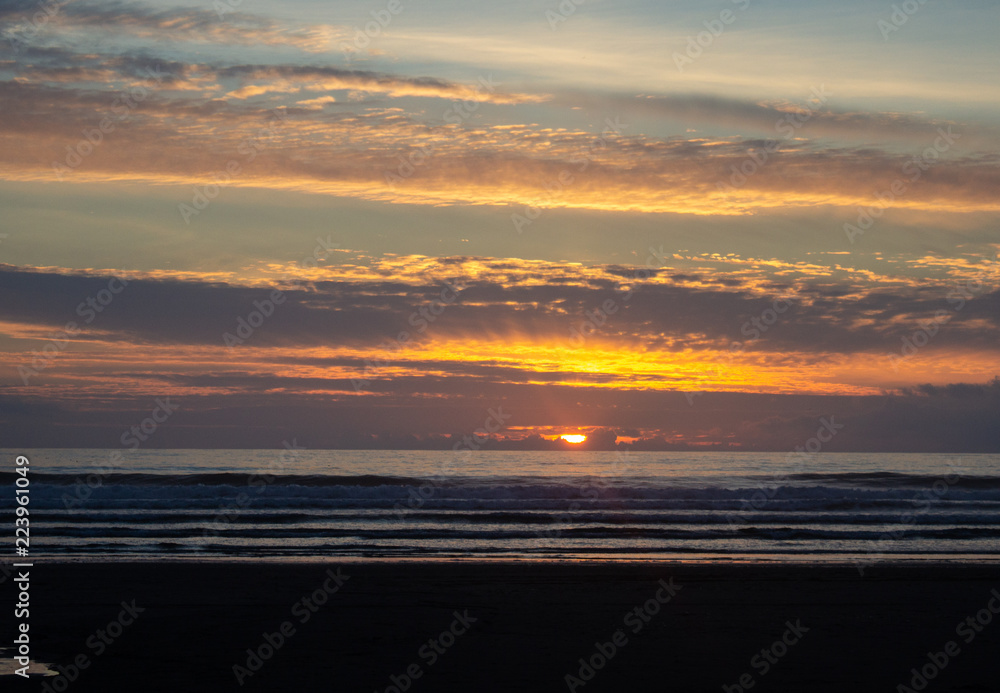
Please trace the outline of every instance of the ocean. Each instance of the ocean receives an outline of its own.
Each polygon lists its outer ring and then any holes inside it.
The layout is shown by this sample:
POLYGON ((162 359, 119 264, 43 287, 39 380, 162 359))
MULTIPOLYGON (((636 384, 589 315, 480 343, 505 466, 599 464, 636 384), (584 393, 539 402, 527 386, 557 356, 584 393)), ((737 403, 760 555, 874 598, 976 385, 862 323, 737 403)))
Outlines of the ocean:
POLYGON ((14 511, 14 457, 20 453, 30 458, 31 557, 74 559, 386 559, 639 560, 852 562, 862 567, 885 561, 992 561, 1000 557, 1000 455, 695 452, 463 452, 302 450, 291 444, 284 450, 8 450, 1 508, 14 511))

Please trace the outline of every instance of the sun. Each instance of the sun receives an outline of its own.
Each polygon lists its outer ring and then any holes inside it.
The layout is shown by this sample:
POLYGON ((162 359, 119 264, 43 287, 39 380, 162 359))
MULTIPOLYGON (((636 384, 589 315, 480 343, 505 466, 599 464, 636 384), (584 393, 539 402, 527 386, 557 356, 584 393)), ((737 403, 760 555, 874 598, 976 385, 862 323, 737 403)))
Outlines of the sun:
POLYGON ((587 435, 577 434, 565 434, 560 436, 561 439, 569 443, 578 444, 583 442, 587 439, 587 435))

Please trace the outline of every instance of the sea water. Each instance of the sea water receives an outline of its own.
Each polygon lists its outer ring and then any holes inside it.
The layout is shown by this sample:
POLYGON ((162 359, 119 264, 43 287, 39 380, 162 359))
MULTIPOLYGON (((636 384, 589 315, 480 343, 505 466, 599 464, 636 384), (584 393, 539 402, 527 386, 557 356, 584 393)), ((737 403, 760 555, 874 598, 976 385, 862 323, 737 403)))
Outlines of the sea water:
MULTIPOLYGON (((118 451, 83 449, 7 451, 7 459, 23 453, 30 458, 31 557, 260 559, 455 558, 542 560, 629 559, 772 561, 845 561, 863 566, 890 560, 989 561, 1000 557, 1000 455, 831 453, 805 454, 730 452, 465 452, 304 450, 290 444, 285 450, 158 450, 118 451)), ((0 507, 13 511, 15 475, 6 469, 0 473, 5 488, 0 507)))

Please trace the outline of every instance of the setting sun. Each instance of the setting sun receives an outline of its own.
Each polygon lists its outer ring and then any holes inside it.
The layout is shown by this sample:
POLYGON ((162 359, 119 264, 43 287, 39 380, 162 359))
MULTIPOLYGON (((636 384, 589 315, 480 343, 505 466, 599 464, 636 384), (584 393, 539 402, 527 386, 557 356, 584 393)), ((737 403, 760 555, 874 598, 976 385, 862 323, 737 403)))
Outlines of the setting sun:
POLYGON ((583 442, 587 439, 586 435, 578 434, 565 434, 560 436, 561 439, 569 443, 578 444, 583 442))

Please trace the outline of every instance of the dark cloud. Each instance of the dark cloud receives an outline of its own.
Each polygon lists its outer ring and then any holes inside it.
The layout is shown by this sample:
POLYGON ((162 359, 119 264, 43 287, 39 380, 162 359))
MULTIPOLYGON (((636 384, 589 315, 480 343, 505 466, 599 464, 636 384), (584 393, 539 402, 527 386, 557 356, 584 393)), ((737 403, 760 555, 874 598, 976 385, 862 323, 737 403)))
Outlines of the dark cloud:
MULTIPOLYGON (((837 431, 821 452, 1000 452, 1000 402, 995 398, 973 398, 958 406, 952 397, 934 395, 840 396, 707 393, 692 400, 681 392, 631 392, 574 386, 462 383, 460 378, 451 378, 455 385, 449 398, 425 398, 405 387, 396 392, 343 396, 278 393, 247 387, 240 396, 188 394, 165 385, 162 394, 181 407, 149 442, 149 447, 182 448, 274 448, 293 438, 307 448, 451 448, 450 435, 457 440, 480 427, 489 409, 500 407, 510 416, 508 426, 540 426, 597 432, 603 448, 609 448, 612 434, 639 437, 631 446, 634 450, 724 449, 786 452, 803 447, 828 421, 837 431)), ((44 405, 9 395, 0 400, 0 447, 119 447, 122 433, 148 416, 156 401, 122 393, 95 408, 76 401, 64 406, 44 405)), ((505 447, 548 450, 549 445, 537 438, 505 447)), ((822 453, 809 461, 822 469, 822 453)))
POLYGON ((951 384, 940 386, 927 384, 904 390, 908 395, 921 394, 942 399, 951 398, 966 400, 979 400, 983 401, 1000 400, 1000 376, 985 384, 951 384))
POLYGON ((4 2, 0 7, 0 18, 12 23, 11 35, 25 43, 34 43, 40 36, 63 29, 74 30, 87 29, 98 34, 91 40, 99 46, 100 33, 113 30, 116 36, 131 35, 145 39, 176 41, 180 40, 250 46, 255 45, 289 46, 312 52, 331 50, 334 35, 331 27, 282 22, 256 14, 234 10, 232 5, 219 3, 210 9, 192 8, 155 9, 140 4, 107 0, 97 3, 74 0, 70 2, 47 2, 34 0, 27 3, 4 2))
MULTIPOLYGON (((620 377, 555 369, 545 372, 503 364, 399 352, 366 373, 369 350, 408 327, 408 316, 440 295, 440 285, 410 281, 320 281, 287 291, 287 300, 253 336, 253 346, 284 345, 292 348, 258 357, 274 366, 240 365, 239 354, 226 355, 233 365, 167 371, 110 363, 105 369, 109 392, 98 397, 65 397, 62 389, 86 372, 45 373, 49 387, 21 395, 20 385, 7 385, 0 394, 3 446, 113 446, 123 431, 146 416, 153 397, 128 394, 131 389, 183 399, 183 407, 155 444, 166 447, 271 447, 294 435, 310 447, 447 447, 447 435, 476 430, 487 408, 502 405, 517 418, 511 425, 639 431, 635 449, 679 449, 695 442, 728 449, 789 450, 809 439, 825 416, 845 426, 824 451, 1000 451, 1000 379, 984 384, 924 385, 881 397, 712 393, 627 389, 620 377), (318 356, 295 349, 349 344, 362 349, 357 356, 318 356), (337 371, 364 375, 360 384, 350 377, 322 375, 337 371), (405 357, 407 373, 392 371, 405 357)), ((109 348, 139 345, 215 346, 222 355, 222 334, 268 296, 269 289, 191 280, 135 278, 95 318, 87 335, 109 348)), ((502 284, 479 278, 434 323, 431 337, 512 333, 557 338, 585 307, 598 305, 609 293, 599 273, 585 276, 579 283, 517 284, 517 263, 504 262, 509 281, 502 284)), ((930 287, 858 294, 827 301, 821 288, 809 287, 810 305, 797 306, 758 341, 780 361, 782 350, 821 352, 884 349, 899 326, 855 326, 858 316, 882 310, 888 317, 894 304, 914 313, 935 307, 930 287)), ((608 335, 656 342, 650 335, 714 335, 723 342, 738 334, 740 324, 773 304, 745 287, 710 289, 668 284, 644 284, 608 325, 608 335)), ((84 324, 75 307, 108 287, 109 276, 33 271, 7 266, 0 268, 1 318, 11 323, 57 331, 70 319, 84 324)), ((934 346, 968 347, 970 342, 995 351, 997 342, 986 343, 996 320, 995 295, 985 295, 983 311, 972 300, 966 306, 976 323, 966 329, 957 320, 935 338, 934 346)), ((539 440, 503 445, 546 447, 539 440)), ((546 274, 533 265, 531 282, 546 274)), ((462 263, 442 263, 459 271, 462 263)), ((690 387, 679 377, 678 389, 690 387)))
MULTIPOLYGON (((683 284, 615 281, 612 273, 569 285, 565 282, 540 283, 535 270, 528 281, 509 269, 506 281, 467 280, 458 298, 437 316, 426 313, 440 298, 444 286, 438 282, 410 283, 397 280, 326 280, 284 289, 283 302, 253 336, 254 345, 378 345, 407 330, 413 337, 458 338, 486 334, 530 335, 570 346, 571 330, 611 300, 615 309, 594 332, 594 337, 667 349, 686 348, 697 342, 724 349, 736 342, 749 351, 826 353, 897 352, 916 332, 927 332, 927 349, 971 349, 995 352, 1000 346, 1000 291, 969 297, 959 310, 946 299, 948 286, 858 290, 846 297, 841 287, 806 286, 786 305, 732 277, 715 287, 694 287, 683 284)), ((0 287, 7 299, 0 308, 0 316, 6 321, 60 327, 70 320, 94 328, 92 339, 217 346, 259 302, 267 301, 273 288, 168 279, 135 279, 99 313, 84 303, 108 287, 109 276, 43 272, 0 266, 0 287)), ((552 275, 557 278, 563 271, 553 264, 552 275)))

